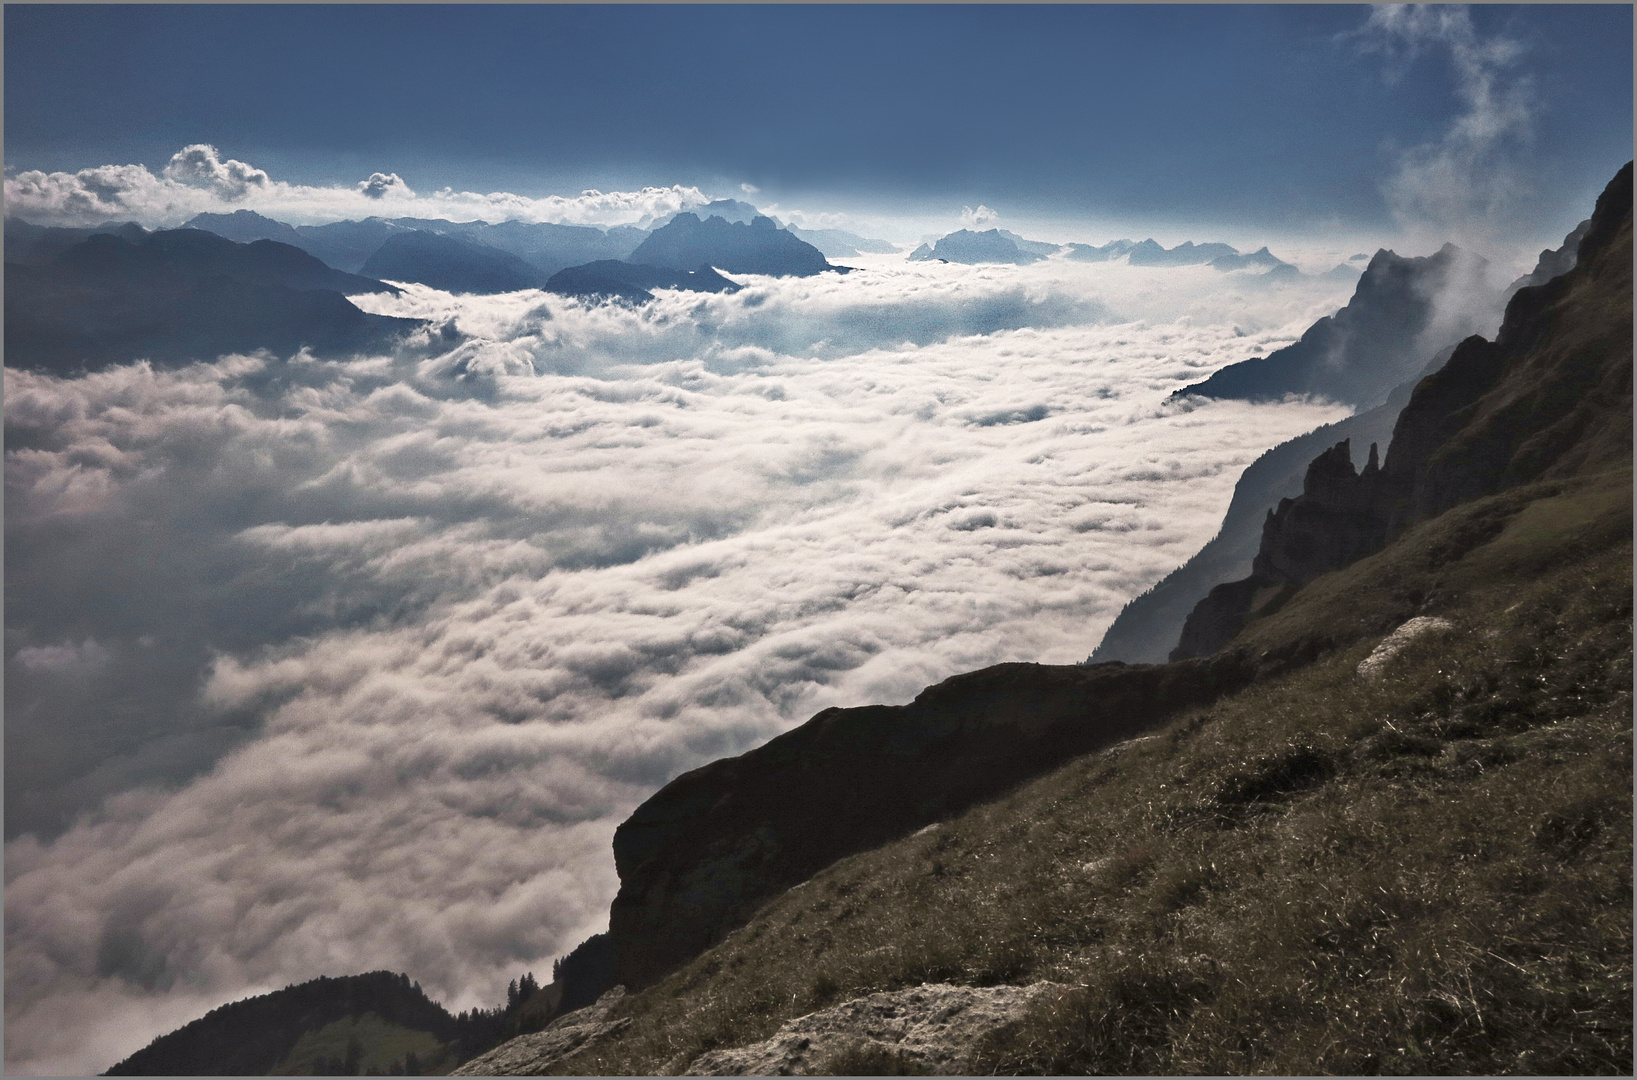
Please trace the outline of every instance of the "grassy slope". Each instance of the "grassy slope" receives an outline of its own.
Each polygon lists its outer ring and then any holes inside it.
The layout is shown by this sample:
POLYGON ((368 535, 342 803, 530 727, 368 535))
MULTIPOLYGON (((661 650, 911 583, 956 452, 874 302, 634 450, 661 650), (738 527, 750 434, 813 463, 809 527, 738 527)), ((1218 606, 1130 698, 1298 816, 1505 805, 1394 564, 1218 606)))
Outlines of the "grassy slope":
POLYGON ((1179 716, 1152 736, 1081 758, 1007 796, 912 837, 844 860, 768 903, 746 928, 618 1008, 636 1020, 620 1039, 567 1060, 564 1071, 606 1075, 676 1072, 701 1051, 762 1039, 785 1020, 867 992, 941 980, 978 984, 1059 981, 1077 987, 989 1041, 974 1067, 982 1071, 1070 1073, 1629 1073, 1632 1067, 1631 470, 1534 486, 1466 505, 1416 528, 1387 550, 1314 583, 1240 639, 1262 648, 1318 637, 1331 649, 1312 666, 1179 716), (1384 632, 1416 613, 1443 615, 1457 629, 1410 645, 1376 684, 1353 673, 1384 632))
POLYGON ((407 1055, 413 1052, 421 1063, 439 1062, 442 1068, 426 1068, 426 1074, 442 1074, 452 1067, 444 1046, 434 1035, 392 1023, 372 1013, 335 1021, 321 1028, 304 1034, 282 1063, 270 1071, 269 1075, 316 1075, 315 1062, 319 1059, 344 1060, 354 1039, 361 1050, 359 1074, 400 1075, 407 1055))

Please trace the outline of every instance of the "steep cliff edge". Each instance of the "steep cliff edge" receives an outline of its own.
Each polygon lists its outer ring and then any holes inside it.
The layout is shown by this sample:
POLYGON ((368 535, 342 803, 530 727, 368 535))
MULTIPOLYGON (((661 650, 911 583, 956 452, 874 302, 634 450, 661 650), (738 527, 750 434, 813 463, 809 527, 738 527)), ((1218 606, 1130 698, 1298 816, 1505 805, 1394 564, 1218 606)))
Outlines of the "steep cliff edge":
POLYGON ((1429 358, 1480 329, 1494 317, 1484 302, 1474 303, 1468 298, 1486 296, 1484 260, 1449 243, 1432 256, 1405 258, 1383 248, 1370 261, 1347 305, 1314 323, 1296 343, 1261 357, 1226 366, 1202 382, 1180 389, 1173 394, 1245 400, 1278 400, 1288 394, 1315 395, 1367 409, 1381 403, 1396 385, 1418 373, 1429 358))
POLYGON ((1243 657, 1230 655, 1187 664, 1156 666, 1097 665, 1093 667, 1005 664, 952 678, 925 691, 908 705, 825 710, 803 725, 740 757, 720 760, 679 777, 649 799, 616 832, 613 851, 622 886, 611 908, 612 979, 633 989, 646 985, 744 923, 761 903, 843 856, 879 845, 998 793, 1069 758, 1124 739, 1179 708, 1204 703, 1249 681, 1254 671, 1243 657))
POLYGON ((1520 289, 1511 300, 1494 342, 1475 336, 1462 341, 1443 368, 1421 380, 1399 417, 1385 465, 1355 473, 1345 443, 1314 460, 1307 473, 1302 495, 1269 510, 1251 576, 1213 588, 1189 616, 1172 659, 1210 655, 1233 638, 1249 617, 1275 608, 1293 589, 1377 549, 1412 525, 1460 503, 1534 481, 1589 473, 1629 459, 1632 437, 1632 168, 1628 163, 1603 192, 1581 242, 1576 268, 1544 284, 1520 289))

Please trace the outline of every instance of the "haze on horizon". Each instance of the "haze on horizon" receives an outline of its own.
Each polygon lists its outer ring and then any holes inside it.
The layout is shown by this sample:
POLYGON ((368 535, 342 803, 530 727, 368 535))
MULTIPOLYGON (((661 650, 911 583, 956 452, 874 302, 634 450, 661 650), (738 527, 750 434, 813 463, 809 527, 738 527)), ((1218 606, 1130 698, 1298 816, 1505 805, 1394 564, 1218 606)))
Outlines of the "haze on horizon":
POLYGON ((1630 7, 107 6, 21 5, 5 10, 6 212, 38 224, 180 223, 243 208, 298 225, 377 215, 641 225, 718 198, 742 199, 803 228, 838 228, 904 245, 964 227, 1093 244, 1122 236, 1273 247, 1301 276, 1044 260, 1031 266, 912 264, 901 253, 840 260, 858 273, 744 280, 737 294, 664 293, 640 309, 543 294, 453 295, 421 285, 355 303, 429 326, 381 356, 215 356, 167 370, 135 362, 81 375, 6 370, 6 1071, 96 1071, 217 1004, 322 974, 403 969, 452 1008, 482 1005, 607 924, 613 827, 677 772, 758 744, 829 706, 903 701, 945 676, 1009 659, 1070 663, 1087 654, 1122 604, 1189 557, 1216 529, 1239 471, 1270 445, 1346 413, 1332 402, 1171 402, 1169 393, 1230 363, 1277 349, 1347 301, 1354 282, 1329 267, 1382 245, 1420 256, 1451 239, 1489 256, 1496 287, 1562 240, 1631 151, 1630 7))

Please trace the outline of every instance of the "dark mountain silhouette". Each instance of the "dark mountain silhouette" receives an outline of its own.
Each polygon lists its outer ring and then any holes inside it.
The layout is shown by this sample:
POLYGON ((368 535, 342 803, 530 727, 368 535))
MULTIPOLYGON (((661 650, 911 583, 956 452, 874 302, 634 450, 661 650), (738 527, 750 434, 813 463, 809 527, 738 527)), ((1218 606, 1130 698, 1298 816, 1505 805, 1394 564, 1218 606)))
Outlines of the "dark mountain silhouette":
POLYGON ((844 269, 830 265, 819 250, 778 227, 771 219, 759 216, 749 224, 731 223, 717 216, 703 221, 693 213, 680 213, 665 226, 656 230, 627 258, 630 263, 689 271, 711 266, 727 272, 788 276, 808 276, 830 270, 844 269))
POLYGON ((455 1016, 429 998, 406 975, 378 971, 356 976, 317 979, 268 994, 224 1005, 179 1029, 162 1036, 107 1071, 104 1075, 266 1075, 275 1071, 302 1074, 358 1074, 369 1047, 359 1045, 350 1063, 340 1055, 336 1061, 289 1060, 303 1037, 341 1020, 374 1016, 392 1027, 431 1035, 437 1046, 425 1060, 397 1061, 392 1075, 416 1075, 424 1069, 444 1071, 505 1037, 505 1010, 475 1010, 455 1016))
POLYGON ((6 217, 4 221, 5 262, 30 265, 48 262, 69 249, 95 235, 115 235, 134 243, 141 243, 150 235, 149 231, 134 222, 110 223, 95 228, 74 228, 39 226, 16 218, 6 217))
POLYGON ((199 214, 186 225, 241 242, 267 238, 299 247, 332 266, 357 273, 390 237, 413 231, 448 236, 515 255, 534 269, 541 280, 564 268, 596 260, 626 258, 648 235, 646 231, 626 226, 604 228, 510 221, 492 225, 483 221, 455 222, 439 219, 404 218, 338 222, 319 226, 292 226, 243 209, 232 214, 199 214))
MULTIPOLYGON (((817 249, 826 257, 843 257, 864 253, 891 253, 897 250, 895 246, 885 241, 869 239, 838 229, 805 230, 781 221, 776 217, 766 215, 778 227, 817 249)), ((750 224, 763 215, 756 207, 741 201, 721 198, 691 212, 702 220, 717 216, 730 223, 750 224)), ((674 215, 654 225, 655 230, 670 224, 678 215, 674 215)), ((614 257, 623 259, 629 252, 614 257)))
MULTIPOLYGON (((702 220, 707 220, 712 217, 719 217, 730 223, 750 224, 758 217, 765 216, 755 206, 733 199, 719 199, 711 202, 693 211, 685 211, 681 213, 691 213, 702 220)), ((662 221, 656 222, 650 231, 669 226, 680 214, 674 214, 662 221)))
POLYGON ((184 229, 158 232, 137 238, 98 232, 41 262, 5 264, 7 365, 67 372, 144 358, 162 366, 265 348, 285 356, 305 346, 324 356, 384 347, 421 323, 364 313, 343 295, 397 290, 383 283, 334 270, 302 251, 267 239, 241 245, 203 231, 184 229))
POLYGON ((913 261, 939 260, 964 264, 1005 263, 1024 265, 1039 261, 1047 256, 1034 251, 1024 249, 1015 240, 996 229, 979 232, 963 229, 940 238, 930 249, 924 244, 908 257, 913 261))
POLYGON ((1062 245, 1041 241, 1032 241, 1006 229, 998 229, 999 234, 1012 241, 1021 251, 1046 257, 1055 254, 1062 249, 1062 245))
POLYGON ((515 255, 534 268, 543 280, 565 268, 595 261, 627 258, 646 238, 646 232, 628 226, 605 230, 594 227, 512 221, 483 226, 465 235, 468 239, 515 255))
MULTIPOLYGON (((1177 644, 1187 616, 1215 585, 1248 576, 1261 540, 1263 516, 1282 500, 1300 496, 1308 463, 1318 454, 1342 441, 1349 441, 1355 462, 1360 464, 1360 451, 1374 443, 1387 453, 1394 423, 1419 379, 1443 367, 1454 346, 1437 355, 1419 374, 1396 387, 1383 405, 1295 438, 1263 454, 1241 477, 1219 533, 1189 561, 1125 606, 1087 661, 1163 662, 1177 644)), ((1543 250, 1532 273, 1515 281, 1508 289, 1508 297, 1521 288, 1543 284, 1573 268, 1580 242, 1592 222, 1588 218, 1567 235, 1561 248, 1543 250)), ((1330 274, 1355 278, 1359 271, 1342 263, 1330 274)))
POLYGON ((409 230, 389 235, 364 264, 362 273, 396 281, 416 282, 449 292, 487 294, 516 291, 540 286, 544 279, 540 273, 516 255, 458 237, 417 230, 409 230))
POLYGON ((1124 606, 1086 662, 1164 663, 1176 644, 1188 615, 1215 585, 1247 575, 1260 544, 1264 515, 1282 499, 1300 495, 1308 464, 1315 456, 1345 439, 1360 452, 1373 444, 1387 449, 1396 419, 1421 378, 1442 367, 1453 351, 1453 346, 1434 356, 1421 371, 1392 390, 1383 404, 1301 435, 1263 453, 1240 477, 1218 534, 1186 563, 1124 606))
POLYGON ((1233 639, 1249 618, 1272 611, 1305 583, 1378 550, 1405 530, 1458 504, 1531 482, 1592 472, 1630 456, 1632 435, 1632 167, 1628 164, 1601 194, 1572 271, 1514 294, 1494 342, 1475 335, 1461 342, 1443 367, 1420 382, 1398 418, 1385 464, 1379 466, 1374 446, 1363 472, 1355 471, 1346 441, 1316 457, 1307 470, 1301 495, 1268 512, 1250 577, 1215 587, 1189 614, 1173 659, 1209 655, 1233 639))
POLYGON ((369 218, 362 221, 344 221, 315 226, 298 227, 304 249, 332 266, 354 272, 361 272, 364 265, 389 237, 410 230, 404 226, 378 218, 369 218))
POLYGON ((1268 355, 1224 367, 1203 382, 1180 389, 1175 394, 1247 400, 1277 400, 1288 394, 1314 395, 1365 408, 1379 403, 1393 387, 1415 373, 1430 355, 1466 337, 1485 317, 1483 310, 1463 311, 1450 304, 1442 321, 1435 319, 1437 299, 1448 291, 1474 292, 1483 272, 1484 261, 1448 243, 1432 257, 1405 258, 1385 249, 1378 251, 1363 274, 1349 303, 1334 315, 1319 320, 1295 343, 1268 355))
MULTIPOLYGON (((1224 271, 1261 267, 1269 271, 1281 270, 1286 268, 1295 269, 1291 265, 1275 257, 1265 246, 1248 255, 1232 252, 1218 255, 1208 261, 1213 268, 1224 271)), ((1207 247, 1212 247, 1217 245, 1203 245, 1207 247)))
POLYGON ((662 288, 701 292, 726 293, 736 292, 741 287, 708 266, 692 271, 642 265, 614 260, 602 260, 558 271, 545 284, 546 290, 561 295, 616 297, 644 304, 654 299, 651 289, 662 288))
POLYGON ((1536 265, 1530 273, 1516 280, 1508 287, 1506 295, 1508 300, 1521 288, 1544 284, 1554 278, 1568 272, 1576 265, 1580 245, 1591 224, 1591 218, 1579 223, 1565 238, 1563 243, 1558 249, 1546 249, 1541 252, 1536 265))

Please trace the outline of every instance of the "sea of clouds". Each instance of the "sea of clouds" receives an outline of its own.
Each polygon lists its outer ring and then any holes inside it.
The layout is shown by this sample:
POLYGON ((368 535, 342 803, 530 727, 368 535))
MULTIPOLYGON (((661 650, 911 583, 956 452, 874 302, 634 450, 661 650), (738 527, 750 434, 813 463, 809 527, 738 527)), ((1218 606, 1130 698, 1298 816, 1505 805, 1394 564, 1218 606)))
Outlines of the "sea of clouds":
POLYGON ((552 960, 607 924, 613 827, 678 772, 753 747, 826 707, 903 702, 942 677, 1003 661, 1078 662, 1121 607, 1210 539, 1241 469, 1267 447, 1344 413, 1327 403, 1167 402, 1172 389, 1289 342, 1348 298, 1350 282, 1050 261, 1030 267, 964 267, 884 256, 850 260, 859 270, 807 279, 748 278, 737 295, 666 294, 641 309, 528 292, 471 298, 410 285, 401 297, 358 297, 370 310, 428 320, 395 354, 335 361, 231 355, 168 371, 137 363, 72 378, 6 370, 6 1065, 11 1072, 96 1071, 222 1002, 325 974, 398 969, 453 1008, 492 1004, 525 968, 545 975, 552 960))

